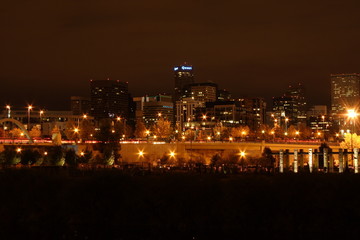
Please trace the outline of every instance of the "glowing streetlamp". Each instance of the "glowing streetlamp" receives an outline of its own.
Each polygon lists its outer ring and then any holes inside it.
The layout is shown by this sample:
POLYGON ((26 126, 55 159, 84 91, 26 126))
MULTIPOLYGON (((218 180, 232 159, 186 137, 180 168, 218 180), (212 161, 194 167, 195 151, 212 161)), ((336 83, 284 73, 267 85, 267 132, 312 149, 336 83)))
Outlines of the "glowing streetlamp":
POLYGON ((240 154, 240 157, 244 158, 246 155, 245 151, 240 151, 239 156, 240 154))
POLYGON ((27 108, 28 110, 28 123, 27 128, 29 131, 30 123, 30 111, 31 111, 33 107, 30 105, 29 104, 27 108))
MULTIPOLYGON (((285 132, 287 132, 287 123, 289 120, 289 118, 285 118, 285 132)), ((286 133, 286 135, 287 135, 287 134, 286 133)))
POLYGON ((144 156, 144 152, 140 150, 138 153, 139 157, 143 157, 144 156))
POLYGON ((170 151, 169 156, 171 157, 175 157, 175 155, 176 155, 174 151, 170 151))
POLYGON ((22 149, 20 147, 16 149, 17 154, 18 153, 21 153, 22 149))
POLYGON ((202 119, 205 121, 207 118, 207 116, 206 115, 202 115, 202 119))
POLYGON ((6 105, 7 113, 7 117, 10 118, 11 116, 11 106, 10 105, 6 105))

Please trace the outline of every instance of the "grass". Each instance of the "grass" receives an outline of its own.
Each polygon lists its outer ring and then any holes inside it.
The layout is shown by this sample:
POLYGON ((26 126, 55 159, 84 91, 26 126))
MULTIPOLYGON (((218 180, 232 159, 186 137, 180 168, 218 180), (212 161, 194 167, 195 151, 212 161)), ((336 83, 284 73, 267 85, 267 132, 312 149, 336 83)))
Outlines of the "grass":
POLYGON ((272 175, 250 174, 226 176, 222 175, 203 175, 182 173, 135 176, 113 169, 104 169, 93 171, 75 171, 67 169, 17 169, 5 170, 0 173, 0 239, 34 238, 39 239, 244 239, 259 237, 271 239, 305 239, 335 237, 343 239, 355 238, 359 235, 360 213, 360 176, 351 174, 296 174, 272 175))

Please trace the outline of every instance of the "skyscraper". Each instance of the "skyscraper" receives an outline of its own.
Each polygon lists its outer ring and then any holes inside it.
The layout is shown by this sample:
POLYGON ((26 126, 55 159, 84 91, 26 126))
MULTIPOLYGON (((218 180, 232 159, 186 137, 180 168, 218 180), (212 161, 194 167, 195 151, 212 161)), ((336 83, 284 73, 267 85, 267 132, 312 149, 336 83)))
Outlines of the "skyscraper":
POLYGON ((284 95, 285 97, 289 97, 291 98, 293 103, 291 104, 293 108, 292 113, 290 117, 293 124, 294 123, 304 122, 306 121, 307 103, 305 96, 305 89, 301 83, 300 83, 296 85, 289 85, 288 89, 285 93, 284 95))
POLYGON ((184 87, 184 96, 192 98, 197 101, 210 102, 215 102, 217 99, 217 91, 218 87, 217 84, 210 82, 204 82, 200 83, 193 83, 188 85, 184 87))
POLYGON ((177 66, 174 67, 174 76, 175 82, 174 93, 174 97, 173 101, 175 102, 181 100, 181 99, 184 94, 184 87, 195 82, 194 80, 193 67, 184 63, 183 65, 177 66))
POLYGON ((350 74, 331 74, 331 113, 335 118, 340 114, 344 114, 347 108, 352 108, 356 107, 359 103, 360 79, 360 74, 356 73, 350 74))
POLYGON ((76 96, 71 96, 71 110, 73 115, 80 115, 89 113, 90 109, 90 99, 86 97, 76 96))
POLYGON ((91 115, 95 118, 106 118, 119 116, 127 118, 129 117, 129 102, 128 83, 117 80, 106 80, 90 80, 91 100, 91 115))

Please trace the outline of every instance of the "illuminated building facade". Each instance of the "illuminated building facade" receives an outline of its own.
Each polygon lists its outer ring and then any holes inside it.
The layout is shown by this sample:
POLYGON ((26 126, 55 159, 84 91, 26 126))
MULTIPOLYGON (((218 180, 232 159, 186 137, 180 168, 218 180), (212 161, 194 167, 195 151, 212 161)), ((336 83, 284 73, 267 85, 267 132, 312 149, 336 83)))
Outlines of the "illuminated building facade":
POLYGON ((353 108, 359 105, 360 80, 360 74, 356 73, 351 74, 331 74, 330 79, 331 77, 331 113, 333 117, 338 118, 340 114, 345 113, 347 108, 353 108))
POLYGON ((217 99, 217 92, 218 88, 217 84, 210 82, 205 82, 201 83, 196 83, 190 84, 184 87, 184 93, 185 97, 189 97, 192 98, 197 101, 210 102, 215 102, 217 99))
POLYGON ((155 95, 157 96, 146 97, 147 101, 143 103, 143 118, 144 122, 146 125, 148 127, 154 124, 160 117, 167 120, 171 122, 173 121, 173 106, 172 97, 168 95, 155 95))
POLYGON ((174 102, 181 100, 184 94, 184 87, 195 82, 194 77, 193 68, 192 66, 185 63, 185 64, 179 66, 175 66, 173 70, 174 70, 174 78, 175 82, 174 93, 174 102))

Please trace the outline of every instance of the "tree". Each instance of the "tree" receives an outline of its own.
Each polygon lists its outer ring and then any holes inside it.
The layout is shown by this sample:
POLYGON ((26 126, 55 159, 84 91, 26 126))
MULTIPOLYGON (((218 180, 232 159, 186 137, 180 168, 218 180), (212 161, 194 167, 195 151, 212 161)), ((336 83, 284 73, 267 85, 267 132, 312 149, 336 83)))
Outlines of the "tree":
POLYGON ((300 123, 298 127, 299 131, 300 134, 302 139, 309 139, 311 137, 312 133, 312 132, 311 128, 307 127, 304 123, 300 123))
POLYGON ((44 163, 45 165, 54 166, 62 165, 63 161, 65 161, 64 157, 64 153, 61 146, 52 146, 47 149, 47 154, 44 158, 44 163))
POLYGON ((240 127, 235 127, 231 129, 231 134, 234 138, 238 139, 239 138, 245 138, 250 132, 250 130, 248 126, 238 126, 240 127))
POLYGON ((29 133, 30 137, 33 138, 37 138, 41 137, 41 131, 37 126, 33 126, 30 132, 29 133))
POLYGON ((79 131, 81 139, 84 141, 89 140, 91 140, 93 135, 94 135, 95 129, 93 125, 89 120, 85 119, 84 118, 81 122, 79 131))
POLYGON ((65 131, 65 135, 68 140, 76 140, 80 138, 81 131, 79 127, 79 126, 76 125, 74 121, 70 120, 66 122, 65 131))
POLYGON ((196 139, 194 139, 195 137, 195 131, 191 129, 187 129, 185 132, 185 136, 186 140, 190 140, 192 141, 196 139))
POLYGON ((143 138, 147 137, 147 133, 146 132, 147 130, 145 125, 143 121, 141 120, 137 120, 136 124, 135 133, 135 137, 138 138, 143 138))
POLYGON ((155 135, 159 137, 157 138, 164 139, 169 138, 169 135, 170 137, 172 131, 171 126, 171 125, 170 121, 163 119, 165 118, 160 118, 153 126, 153 130, 152 130, 155 135))
POLYGON ((77 167, 78 165, 78 155, 77 157, 76 153, 74 149, 68 149, 65 153, 65 163, 69 166, 73 167, 77 167))
POLYGON ((85 151, 83 151, 78 159, 78 163, 85 164, 86 164, 90 163, 93 158, 93 154, 92 151, 91 151, 87 148, 86 147, 85 151))
POLYGON ((21 159, 20 157, 20 153, 16 151, 16 147, 14 146, 5 145, 4 148, 4 150, 1 154, 1 159, 3 164, 6 165, 13 165, 19 163, 21 159))
POLYGON ((343 140, 340 144, 340 148, 347 149, 356 148, 360 148, 360 136, 358 136, 355 132, 354 134, 348 133, 346 133, 344 137, 344 142, 343 140))
POLYGON ((14 138, 19 138, 23 133, 21 129, 17 128, 13 128, 13 129, 9 131, 11 132, 9 132, 11 137, 14 138))
POLYGON ((33 165, 35 163, 42 157, 40 153, 37 149, 33 150, 31 148, 27 148, 23 150, 22 150, 20 155, 21 159, 20 163, 27 166, 29 165, 33 165))
POLYGON ((289 127, 287 132, 289 137, 294 138, 298 137, 297 136, 296 132, 298 132, 298 131, 294 125, 290 125, 290 127, 289 127))
POLYGON ((118 160, 120 156, 119 152, 121 148, 120 142, 122 126, 121 128, 120 120, 114 123, 111 119, 102 119, 99 123, 99 131, 95 135, 96 140, 99 142, 97 146, 102 156, 101 159, 101 163, 105 165, 113 163, 118 160))

